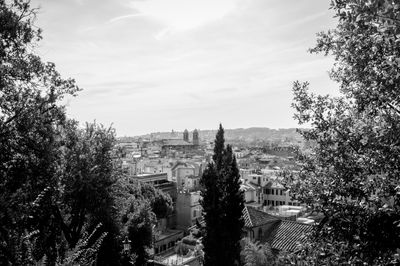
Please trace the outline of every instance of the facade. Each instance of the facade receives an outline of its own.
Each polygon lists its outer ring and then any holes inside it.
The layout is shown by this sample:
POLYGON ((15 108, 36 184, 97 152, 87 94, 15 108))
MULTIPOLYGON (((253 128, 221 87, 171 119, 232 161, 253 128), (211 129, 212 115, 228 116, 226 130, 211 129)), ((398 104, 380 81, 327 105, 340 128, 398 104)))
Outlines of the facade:
POLYGON ((172 180, 176 181, 178 189, 183 189, 185 185, 186 182, 187 184, 187 177, 192 176, 196 176, 197 173, 198 175, 198 170, 196 171, 196 166, 189 163, 183 162, 178 162, 171 168, 172 180))
POLYGON ((186 177, 182 180, 182 189, 185 190, 193 190, 199 188, 200 184, 200 176, 195 176, 191 175, 186 177))
POLYGON ((177 193, 176 183, 168 181, 168 177, 167 173, 143 173, 145 174, 140 174, 133 176, 132 175, 132 179, 139 181, 137 182, 148 183, 154 185, 154 187, 159 189, 163 191, 165 193, 169 194, 174 202, 176 201, 177 193))
POLYGON ((280 206, 284 205, 295 206, 299 206, 299 204, 296 200, 292 200, 289 191, 281 184, 277 181, 270 181, 267 185, 263 187, 263 205, 268 206, 280 206))
POLYGON ((245 203, 252 203, 257 201, 257 197, 256 188, 250 184, 246 182, 242 182, 240 188, 244 193, 245 203))
POLYGON ((183 238, 184 234, 183 230, 179 230, 167 229, 156 233, 154 241, 154 251, 155 255, 158 255, 169 252, 169 251, 173 251, 175 246, 177 242, 183 238))
POLYGON ((200 191, 193 192, 181 191, 177 195, 176 208, 177 224, 177 228, 184 230, 196 224, 196 219, 201 219, 202 215, 202 209, 199 201, 201 197, 200 195, 200 191))

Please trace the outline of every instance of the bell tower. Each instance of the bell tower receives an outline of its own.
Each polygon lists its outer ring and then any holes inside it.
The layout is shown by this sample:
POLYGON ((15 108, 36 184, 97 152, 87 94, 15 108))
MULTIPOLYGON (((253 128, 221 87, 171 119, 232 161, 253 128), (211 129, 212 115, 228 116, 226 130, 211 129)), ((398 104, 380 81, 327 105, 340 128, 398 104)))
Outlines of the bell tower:
POLYGON ((183 140, 187 142, 189 141, 189 134, 187 129, 185 129, 183 133, 183 140))
POLYGON ((199 134, 196 128, 193 132, 193 145, 199 145, 199 134))

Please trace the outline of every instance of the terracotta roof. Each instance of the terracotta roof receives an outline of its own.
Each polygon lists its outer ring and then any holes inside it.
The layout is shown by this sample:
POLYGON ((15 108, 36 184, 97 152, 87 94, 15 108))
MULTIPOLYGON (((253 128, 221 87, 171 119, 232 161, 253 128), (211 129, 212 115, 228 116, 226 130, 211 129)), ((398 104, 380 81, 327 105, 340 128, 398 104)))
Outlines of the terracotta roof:
POLYGON ((261 211, 257 210, 256 209, 249 206, 245 206, 243 210, 243 216, 245 223, 245 227, 252 228, 250 227, 255 227, 269 223, 279 221, 279 218, 273 216, 261 211))
POLYGON ((293 221, 286 220, 282 220, 278 223, 277 223, 269 238, 270 243, 272 248, 282 251, 295 251, 298 245, 305 242, 308 234, 312 232, 314 226, 307 224, 300 223, 293 221))

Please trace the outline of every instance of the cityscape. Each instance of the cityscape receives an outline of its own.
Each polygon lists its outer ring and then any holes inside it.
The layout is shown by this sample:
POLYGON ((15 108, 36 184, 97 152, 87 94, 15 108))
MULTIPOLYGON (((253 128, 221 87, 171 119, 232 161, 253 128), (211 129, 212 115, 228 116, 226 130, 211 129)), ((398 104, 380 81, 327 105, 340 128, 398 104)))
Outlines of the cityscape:
MULTIPOLYGON (((196 265, 197 253, 188 253, 181 257, 177 256, 175 251, 177 242, 181 241, 187 245, 189 250, 195 251, 202 238, 200 232, 205 221, 202 216, 200 179, 213 155, 214 141, 197 129, 190 131, 186 129, 182 132, 176 131, 150 134, 144 137, 121 138, 116 146, 122 153, 122 166, 129 179, 145 183, 150 183, 165 193, 169 194, 174 204, 174 211, 168 216, 158 221, 154 241, 154 252, 156 260, 162 263, 176 265, 196 265)), ((268 136, 275 135, 270 141, 255 143, 250 140, 245 141, 246 137, 250 135, 251 129, 241 131, 243 135, 238 135, 236 139, 227 139, 227 142, 238 144, 232 146, 240 172, 241 182, 240 188, 243 192, 245 205, 243 212, 243 217, 245 221, 244 230, 252 241, 269 241, 274 252, 291 252, 296 250, 296 246, 312 229, 312 225, 322 217, 309 213, 305 207, 291 197, 290 191, 285 188, 280 172, 284 169, 297 171, 301 168, 296 159, 296 148, 306 149, 307 147, 295 130, 274 130, 264 129, 264 134, 268 136)))
POLYGON ((204 266, 325 265, 400 265, 400 2, 388 0, 287 0, 100 0, 0 0, 0 265, 65 266, 85 265, 108 266, 204 266))

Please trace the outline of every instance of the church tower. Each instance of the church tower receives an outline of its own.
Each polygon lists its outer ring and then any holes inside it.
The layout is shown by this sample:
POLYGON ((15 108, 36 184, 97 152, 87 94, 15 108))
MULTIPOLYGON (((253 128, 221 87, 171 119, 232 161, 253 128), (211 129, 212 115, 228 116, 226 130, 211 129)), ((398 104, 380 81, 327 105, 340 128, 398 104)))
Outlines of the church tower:
POLYGON ((193 132, 193 145, 199 145, 199 134, 196 128, 193 132))
POLYGON ((189 134, 187 129, 185 129, 183 133, 183 140, 187 142, 189 141, 189 134))

